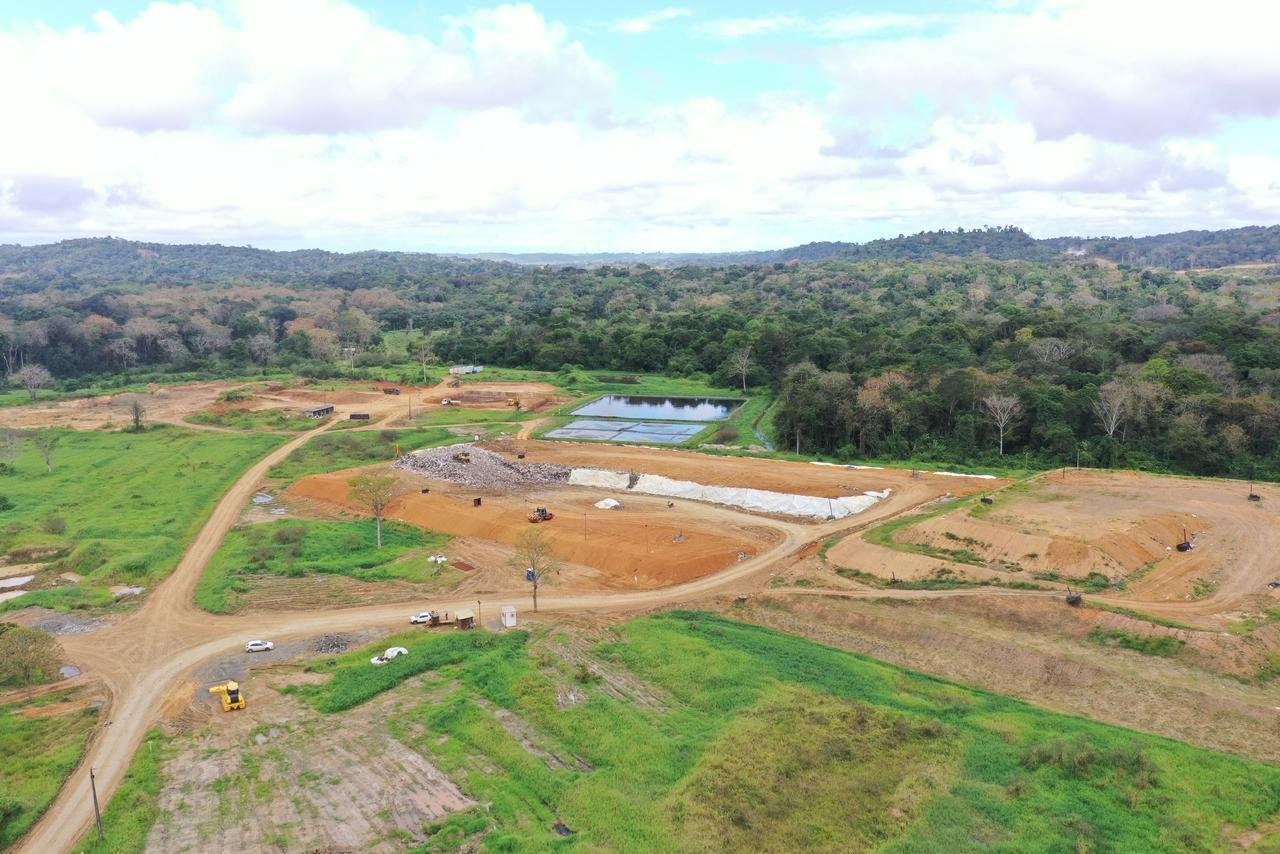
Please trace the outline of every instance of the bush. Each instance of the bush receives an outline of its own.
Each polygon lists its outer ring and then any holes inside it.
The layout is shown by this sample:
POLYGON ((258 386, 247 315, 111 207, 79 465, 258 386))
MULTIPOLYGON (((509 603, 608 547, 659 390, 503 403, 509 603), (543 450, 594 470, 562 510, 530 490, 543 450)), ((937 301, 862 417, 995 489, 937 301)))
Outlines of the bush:
POLYGON ((736 426, 728 424, 720 425, 718 436, 719 443, 724 444, 734 444, 738 439, 740 434, 736 426))
POLYGON ((49 516, 44 520, 43 527, 46 533, 54 535, 60 535, 66 532, 67 524, 65 518, 58 516, 49 516))
POLYGON ((14 507, 13 502, 6 496, 0 495, 0 512, 8 511, 14 507))

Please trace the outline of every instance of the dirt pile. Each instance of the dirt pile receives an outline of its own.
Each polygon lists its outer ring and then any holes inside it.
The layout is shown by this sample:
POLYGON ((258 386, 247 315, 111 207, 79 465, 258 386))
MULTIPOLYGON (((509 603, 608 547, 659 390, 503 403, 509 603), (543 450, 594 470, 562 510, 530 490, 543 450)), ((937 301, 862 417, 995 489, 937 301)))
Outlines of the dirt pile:
POLYGON ((498 454, 470 444, 459 444, 414 452, 403 457, 395 463, 395 467, 436 480, 443 480, 472 487, 495 489, 507 489, 523 485, 566 484, 572 469, 566 466, 544 463, 515 463, 498 454), (460 461, 457 456, 469 453, 470 462, 460 461))
POLYGON ((350 644, 348 638, 343 635, 328 633, 320 636, 313 642, 312 648, 315 652, 327 654, 335 654, 345 652, 348 648, 350 644))

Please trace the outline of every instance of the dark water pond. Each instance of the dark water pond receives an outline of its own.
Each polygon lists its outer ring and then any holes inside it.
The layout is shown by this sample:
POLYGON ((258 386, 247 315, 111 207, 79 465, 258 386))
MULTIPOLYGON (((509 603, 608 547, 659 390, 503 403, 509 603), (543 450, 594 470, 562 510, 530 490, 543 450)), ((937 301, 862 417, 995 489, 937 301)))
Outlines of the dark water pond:
POLYGON ((609 395, 600 398, 574 411, 573 415, 586 416, 665 420, 672 421, 712 421, 725 420, 742 402, 738 400, 721 398, 670 397, 644 397, 621 395, 609 395))

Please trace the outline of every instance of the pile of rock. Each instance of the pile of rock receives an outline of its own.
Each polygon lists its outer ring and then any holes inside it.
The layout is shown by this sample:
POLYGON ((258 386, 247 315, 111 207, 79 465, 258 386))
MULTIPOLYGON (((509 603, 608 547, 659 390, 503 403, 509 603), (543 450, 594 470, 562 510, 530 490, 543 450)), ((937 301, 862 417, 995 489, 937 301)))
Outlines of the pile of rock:
POLYGON ((345 652, 349 646, 349 640, 344 636, 337 634, 325 634, 318 637, 313 644, 313 651, 325 654, 335 654, 345 652))
POLYGON ((494 452, 467 443, 417 451, 403 457, 395 464, 397 468, 416 473, 433 480, 444 480, 476 488, 507 489, 524 485, 541 485, 567 483, 571 468, 554 464, 513 462, 494 452), (464 462, 456 458, 460 454, 469 454, 470 462, 464 462))

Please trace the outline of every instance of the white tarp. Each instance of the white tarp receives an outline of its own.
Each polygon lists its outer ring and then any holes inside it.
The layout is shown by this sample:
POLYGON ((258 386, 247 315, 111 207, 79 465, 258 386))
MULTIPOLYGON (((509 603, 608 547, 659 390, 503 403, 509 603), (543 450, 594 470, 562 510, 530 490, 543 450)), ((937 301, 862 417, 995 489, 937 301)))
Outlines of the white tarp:
POLYGON ((629 488, 630 478, 628 473, 596 469, 579 469, 571 470, 569 483, 573 485, 625 490, 629 488))
POLYGON ((607 498, 597 502, 596 502, 594 506, 600 509, 614 509, 621 506, 620 502, 611 498, 607 498))
POLYGON ((688 481, 676 480, 657 475, 641 475, 632 491, 655 495, 716 503, 754 511, 815 518, 842 518, 863 511, 882 499, 877 495, 868 494, 833 498, 825 498, 738 487, 710 486, 688 481))

